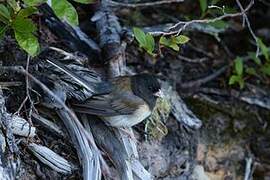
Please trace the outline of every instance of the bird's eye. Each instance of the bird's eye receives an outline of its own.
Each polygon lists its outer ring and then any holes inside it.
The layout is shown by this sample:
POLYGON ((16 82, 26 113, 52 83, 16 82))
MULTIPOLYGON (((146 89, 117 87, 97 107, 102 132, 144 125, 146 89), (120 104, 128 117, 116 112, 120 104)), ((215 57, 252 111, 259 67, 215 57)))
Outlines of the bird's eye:
POLYGON ((154 93, 158 91, 159 89, 152 86, 151 87, 150 85, 149 90, 154 93))

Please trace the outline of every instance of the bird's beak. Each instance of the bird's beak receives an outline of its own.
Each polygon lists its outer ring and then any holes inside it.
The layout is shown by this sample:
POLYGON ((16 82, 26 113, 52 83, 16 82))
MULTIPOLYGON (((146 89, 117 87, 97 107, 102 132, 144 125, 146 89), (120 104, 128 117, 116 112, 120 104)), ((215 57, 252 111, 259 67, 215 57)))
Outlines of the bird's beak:
POLYGON ((160 90, 153 95, 157 97, 163 98, 164 96, 163 91, 162 93, 161 89, 158 89, 160 90))

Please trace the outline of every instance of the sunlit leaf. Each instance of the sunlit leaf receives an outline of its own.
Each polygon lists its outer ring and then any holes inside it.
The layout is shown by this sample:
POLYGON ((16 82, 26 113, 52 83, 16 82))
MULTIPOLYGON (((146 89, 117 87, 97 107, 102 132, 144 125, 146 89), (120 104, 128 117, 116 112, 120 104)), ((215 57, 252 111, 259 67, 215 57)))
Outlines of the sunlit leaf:
POLYGON ((239 81, 240 77, 241 76, 233 75, 232 75, 229 80, 229 85, 233 85, 237 83, 239 81))
POLYGON ((145 38, 146 35, 145 34, 141 29, 134 27, 133 30, 134 35, 136 40, 138 41, 140 46, 142 47, 146 46, 146 36, 145 38))
POLYGON ((11 25, 14 30, 18 32, 27 33, 25 32, 30 33, 37 31, 36 30, 36 26, 32 21, 31 19, 26 18, 19 16, 17 16, 14 21, 13 21, 11 25))
POLYGON ((229 85, 231 85, 238 84, 241 89, 245 88, 244 87, 244 78, 243 80, 242 76, 234 75, 232 75, 229 80, 229 85))
POLYGON ((153 52, 155 47, 155 42, 153 36, 147 33, 145 37, 146 43, 146 49, 151 52, 153 52))
POLYGON ((52 8, 57 16, 62 20, 65 21, 74 26, 77 26, 79 24, 78 19, 78 15, 75 8, 66 0, 51 0, 52 2, 52 8))
POLYGON ((170 40, 163 36, 161 37, 160 38, 159 43, 163 45, 168 46, 170 45, 170 40))
POLYGON ((176 51, 179 51, 180 48, 179 47, 177 44, 170 44, 169 47, 176 51))
POLYGON ((184 35, 180 35, 175 37, 173 38, 175 38, 175 42, 178 44, 184 44, 188 42, 190 40, 189 37, 188 37, 184 35))
POLYGON ((15 37, 20 47, 26 51, 29 55, 33 56, 37 55, 38 52, 40 48, 39 46, 38 39, 31 33, 24 33, 17 31, 15 31, 15 37))

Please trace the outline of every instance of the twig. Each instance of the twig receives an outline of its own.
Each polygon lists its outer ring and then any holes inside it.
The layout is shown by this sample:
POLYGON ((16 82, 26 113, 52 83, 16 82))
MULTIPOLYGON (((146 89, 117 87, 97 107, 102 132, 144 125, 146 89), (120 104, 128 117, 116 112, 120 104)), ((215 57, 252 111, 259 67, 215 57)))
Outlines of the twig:
POLYGON ((121 6, 131 8, 143 7, 154 6, 166 4, 177 3, 185 1, 183 0, 164 0, 151 2, 139 3, 133 3, 135 4, 127 3, 118 2, 111 0, 104 0, 109 4, 107 5, 114 6, 121 6))
POLYGON ((0 82, 0 88, 4 88, 16 86, 21 86, 22 84, 23 83, 19 81, 15 81, 13 82, 0 82))
POLYGON ((86 64, 88 59, 85 57, 86 58, 82 57, 81 57, 73 53, 71 53, 67 52, 62 49, 55 47, 49 47, 49 49, 53 50, 65 56, 64 59, 64 60, 68 59, 72 59, 76 61, 77 62, 82 65, 86 64))
POLYGON ((201 85, 206 83, 216 78, 225 72, 228 67, 229 66, 223 66, 223 67, 219 69, 213 73, 205 77, 195 80, 185 83, 186 82, 182 83, 181 84, 181 88, 188 88, 197 87, 201 86, 201 85))
POLYGON ((62 138, 66 137, 66 136, 59 126, 54 123, 51 121, 45 118, 38 114, 34 113, 32 114, 33 120, 34 122, 39 124, 43 127, 47 129, 52 133, 57 136, 62 138))
MULTIPOLYGON (((27 76, 25 76, 26 86, 26 94, 28 101, 29 99, 30 104, 30 108, 29 113, 27 119, 28 119, 30 124, 32 125, 32 121, 31 116, 32 118, 33 109, 36 113, 37 111, 34 106, 34 102, 32 101, 31 96, 29 90, 30 89, 29 82, 29 77, 27 76)), ((30 55, 28 55, 27 60, 26 69, 25 69, 28 74, 29 69, 30 57, 31 59, 30 55)))
POLYGON ((179 58, 181 60, 191 63, 201 63, 206 61, 209 60, 207 57, 199 58, 192 59, 181 55, 178 55, 177 58, 179 58))
MULTIPOLYGON (((257 36, 255 34, 253 31, 253 29, 251 27, 250 22, 245 12, 245 10, 244 10, 242 5, 239 0, 236 0, 237 3, 240 9, 243 14, 243 23, 245 23, 245 21, 250 32, 256 43, 256 48, 257 46, 256 53, 256 57, 258 57, 260 50, 260 49, 257 36)), ((251 0, 251 3, 254 4, 254 0, 251 0)))
POLYGON ((168 32, 162 32, 163 35, 169 35, 176 34, 178 35, 189 26, 192 24, 197 23, 211 23, 215 22, 219 20, 222 20, 226 18, 232 18, 240 16, 242 16, 253 6, 254 2, 254 0, 251 0, 247 7, 241 12, 231 14, 225 14, 216 18, 212 19, 199 19, 188 21, 180 21, 169 28, 170 31, 168 32))

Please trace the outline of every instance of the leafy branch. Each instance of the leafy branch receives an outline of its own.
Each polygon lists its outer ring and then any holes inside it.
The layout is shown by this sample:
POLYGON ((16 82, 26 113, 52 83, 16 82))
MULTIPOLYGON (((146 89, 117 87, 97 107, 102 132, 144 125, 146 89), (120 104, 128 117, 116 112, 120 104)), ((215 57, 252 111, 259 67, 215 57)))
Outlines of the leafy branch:
MULTIPOLYGON (((36 7, 48 1, 44 0, 23 0, 23 4, 18 0, 7 0, 9 1, 0 3, 0 37, 1 39, 10 28, 13 32, 16 40, 21 48, 26 51, 29 55, 34 56, 38 54, 40 47, 38 40, 36 36, 37 29, 36 24, 31 20, 30 16, 37 13, 39 11, 36 7)), ((58 17, 62 20, 68 23, 73 26, 77 26, 79 24, 78 19, 78 15, 75 8, 66 0, 52 0, 50 5, 53 10, 58 17)), ((75 2, 82 3, 86 4, 92 2, 92 0, 74 0, 75 2)))

